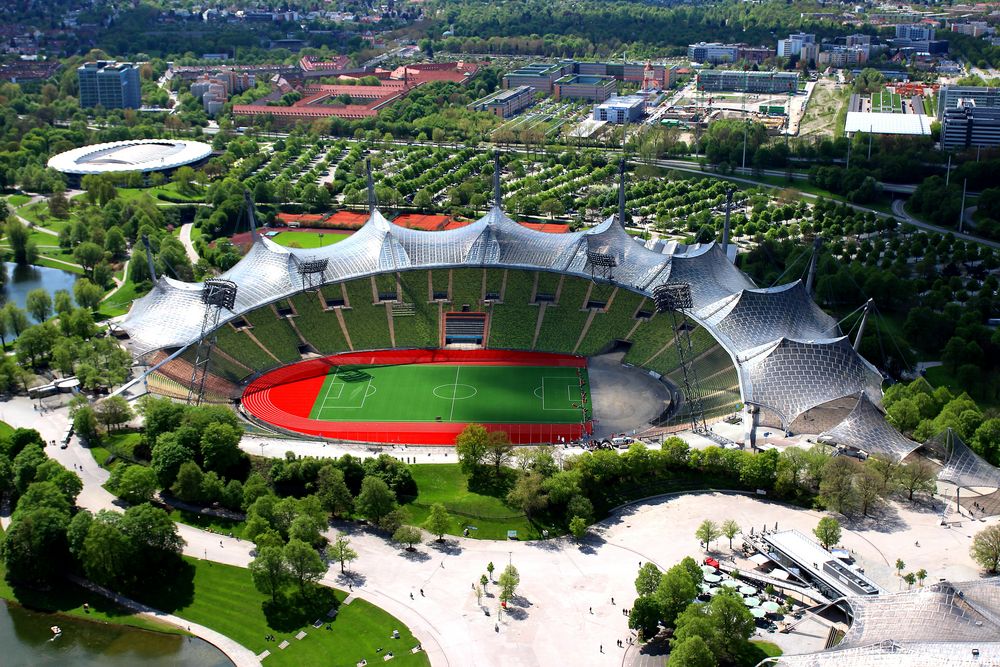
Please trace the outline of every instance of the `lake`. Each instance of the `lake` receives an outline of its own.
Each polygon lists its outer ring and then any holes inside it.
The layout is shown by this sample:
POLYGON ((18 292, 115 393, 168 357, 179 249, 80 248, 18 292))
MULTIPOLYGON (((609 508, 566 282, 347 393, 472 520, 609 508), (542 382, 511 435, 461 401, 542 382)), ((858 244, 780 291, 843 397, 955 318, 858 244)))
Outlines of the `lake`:
POLYGON ((27 295, 32 289, 43 288, 52 296, 57 290, 64 289, 72 293, 77 274, 52 268, 37 266, 19 266, 11 262, 3 263, 7 278, 0 299, 0 305, 13 300, 22 310, 25 306, 27 295))
POLYGON ((0 662, 6 667, 133 667, 138 664, 147 667, 232 667, 231 661, 214 646, 200 639, 147 631, 124 626, 89 622, 65 616, 37 613, 0 599, 0 644, 3 654, 0 662), (50 627, 55 624, 60 626, 64 633, 54 640, 50 627))

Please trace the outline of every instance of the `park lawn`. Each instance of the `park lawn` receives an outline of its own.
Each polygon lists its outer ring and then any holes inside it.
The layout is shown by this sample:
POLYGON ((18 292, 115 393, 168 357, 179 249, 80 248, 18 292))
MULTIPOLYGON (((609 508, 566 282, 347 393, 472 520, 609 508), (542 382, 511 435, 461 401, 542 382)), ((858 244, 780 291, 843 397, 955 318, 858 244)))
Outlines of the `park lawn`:
POLYGON ((228 519, 209 514, 203 514, 175 508, 168 512, 171 520, 204 530, 222 535, 244 538, 245 522, 228 519))
POLYGON ((95 315, 95 319, 99 320, 112 318, 127 313, 133 301, 140 296, 136 288, 136 284, 129 279, 124 283, 120 289, 104 301, 100 303, 98 311, 95 315))
POLYGON ((117 192, 119 197, 126 201, 140 198, 145 194, 150 196, 154 201, 171 203, 172 202, 188 202, 195 203, 204 201, 204 191, 202 190, 192 195, 180 193, 174 183, 169 183, 165 185, 145 188, 118 188, 117 192))
POLYGON ((92 457, 99 466, 105 467, 105 463, 111 454, 110 450, 104 447, 98 446, 93 446, 88 448, 92 457))
POLYGON ((425 652, 410 654, 410 649, 420 643, 402 623, 384 611, 362 600, 355 600, 345 607, 342 603, 346 596, 345 592, 318 586, 310 594, 309 608, 275 610, 269 597, 257 591, 248 569, 185 557, 184 562, 193 572, 193 595, 178 599, 175 593, 150 591, 141 601, 155 607, 216 630, 258 654, 266 650, 272 651, 265 664, 271 667, 334 664, 353 665, 365 658, 372 665, 382 663, 381 657, 389 650, 395 654, 393 666, 430 665, 425 652), (326 612, 338 606, 339 612, 334 620, 327 619, 326 612), (283 639, 291 642, 288 648, 280 650, 276 647, 283 639), (300 630, 308 634, 301 641, 294 638, 300 630), (264 641, 267 634, 275 634, 276 642, 264 641), (321 628, 312 628, 312 621, 323 620, 321 628), (390 639, 393 630, 400 631, 400 639, 390 639), (327 622, 333 627, 330 631, 325 629, 327 622), (384 648, 383 653, 376 653, 376 648, 384 648))
MULTIPOLYGON (((20 216, 39 226, 58 232, 67 227, 74 219, 75 210, 71 208, 69 218, 65 219, 57 219, 49 215, 47 202, 41 201, 19 208, 17 212, 20 216)), ((57 242, 56 237, 49 235, 53 242, 57 242)))
POLYGON ((322 233, 298 231, 282 231, 269 239, 285 247, 302 248, 317 248, 337 243, 349 237, 349 234, 326 233, 322 233))
POLYGON ((48 591, 40 591, 13 587, 6 581, 6 570, 0 559, 0 598, 16 603, 28 609, 36 611, 61 614, 93 622, 109 623, 174 634, 188 634, 177 627, 139 615, 83 588, 69 581, 48 591), (89 604, 89 612, 84 610, 84 603, 89 604))
POLYGON ((13 194, 5 197, 8 204, 13 207, 19 207, 31 200, 31 196, 20 194, 13 194))
POLYGON ((466 526, 475 526, 477 530, 470 530, 470 538, 506 540, 508 530, 516 530, 520 539, 538 539, 542 537, 542 530, 548 530, 551 536, 563 534, 565 529, 537 518, 531 521, 520 510, 510 507, 499 497, 469 490, 469 477, 456 464, 417 464, 409 466, 419 494, 403 505, 409 516, 409 522, 418 526, 427 520, 432 504, 442 503, 452 515, 453 521, 448 534, 460 535, 466 526))
POLYGON ((11 426, 5 422, 0 421, 0 438, 9 437, 14 433, 15 429, 11 426))

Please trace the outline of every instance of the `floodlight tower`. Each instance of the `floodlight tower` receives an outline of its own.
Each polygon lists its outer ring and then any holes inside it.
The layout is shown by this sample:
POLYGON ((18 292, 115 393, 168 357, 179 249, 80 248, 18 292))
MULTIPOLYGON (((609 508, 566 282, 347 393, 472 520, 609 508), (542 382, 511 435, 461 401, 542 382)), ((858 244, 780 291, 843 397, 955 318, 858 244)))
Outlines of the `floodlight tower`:
POLYGON ((205 383, 209 370, 210 357, 216 341, 216 332, 223 309, 233 312, 238 287, 233 281, 222 279, 209 279, 204 282, 201 294, 201 299, 205 307, 201 330, 197 346, 187 400, 187 404, 198 405, 203 401, 205 383))
POLYGON ((659 285, 653 289, 653 297, 657 312, 670 314, 675 343, 681 367, 685 394, 689 407, 689 415, 693 432, 700 433, 708 431, 704 415, 703 398, 694 365, 694 349, 690 334, 690 328, 683 315, 694 307, 690 283, 668 282, 659 285), (678 312, 682 315, 680 324, 678 324, 678 312))

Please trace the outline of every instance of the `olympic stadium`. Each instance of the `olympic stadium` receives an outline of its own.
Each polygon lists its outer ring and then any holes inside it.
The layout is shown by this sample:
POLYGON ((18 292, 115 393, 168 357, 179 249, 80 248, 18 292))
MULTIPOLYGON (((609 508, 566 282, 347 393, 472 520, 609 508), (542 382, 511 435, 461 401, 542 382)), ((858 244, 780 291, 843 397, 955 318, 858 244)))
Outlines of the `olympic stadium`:
POLYGON ((137 301, 119 326, 124 343, 152 372, 147 378, 151 391, 198 400, 239 403, 242 414, 265 429, 346 441, 449 445, 469 421, 508 432, 515 444, 564 442, 591 434, 602 408, 599 391, 590 387, 595 361, 609 353, 634 375, 618 384, 638 402, 659 390, 641 382, 651 380, 666 398, 657 414, 630 427, 641 433, 734 415, 741 419, 749 442, 760 425, 793 434, 813 434, 827 442, 900 460, 920 450, 940 465, 938 480, 960 486, 1000 488, 1000 473, 951 434, 925 445, 908 440, 888 424, 881 409, 882 374, 860 355, 834 319, 812 302, 809 286, 801 281, 760 289, 727 257, 727 241, 697 245, 643 243, 625 230, 624 171, 617 213, 591 229, 565 234, 541 233, 516 223, 503 212, 498 161, 492 209, 475 223, 446 231, 417 231, 392 224, 378 211, 372 190, 367 224, 344 241, 318 249, 285 248, 257 234, 244 259, 217 279, 193 284, 158 276, 151 292, 137 301))
POLYGON ((210 145, 200 142, 185 140, 150 139, 146 140, 131 140, 89 145, 67 151, 51 157, 47 165, 77 181, 85 175, 137 172, 145 174, 156 172, 170 172, 180 167, 200 164, 210 156, 212 150, 210 145))

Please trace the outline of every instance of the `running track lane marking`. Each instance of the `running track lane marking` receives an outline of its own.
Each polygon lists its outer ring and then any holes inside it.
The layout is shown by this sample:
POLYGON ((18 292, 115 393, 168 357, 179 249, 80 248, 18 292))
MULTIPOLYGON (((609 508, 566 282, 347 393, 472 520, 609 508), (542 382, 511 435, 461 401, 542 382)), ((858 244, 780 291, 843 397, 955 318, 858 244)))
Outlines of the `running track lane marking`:
POLYGON ((456 366, 456 374, 454 382, 453 396, 452 400, 451 409, 449 416, 449 422, 453 421, 453 415, 457 393, 458 382, 461 366, 456 366))

